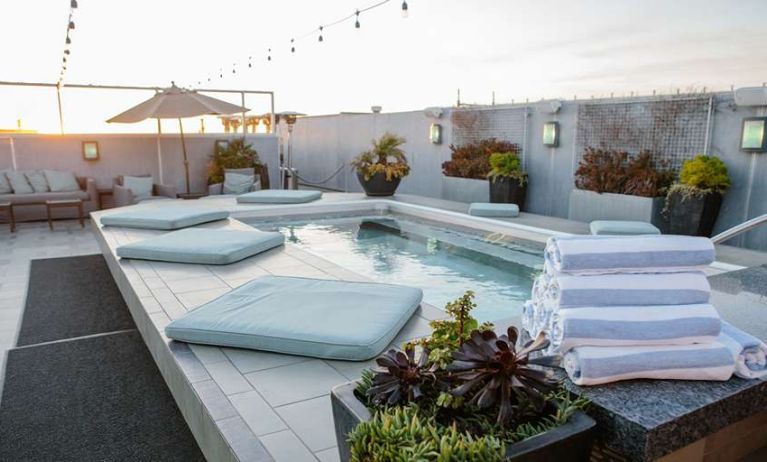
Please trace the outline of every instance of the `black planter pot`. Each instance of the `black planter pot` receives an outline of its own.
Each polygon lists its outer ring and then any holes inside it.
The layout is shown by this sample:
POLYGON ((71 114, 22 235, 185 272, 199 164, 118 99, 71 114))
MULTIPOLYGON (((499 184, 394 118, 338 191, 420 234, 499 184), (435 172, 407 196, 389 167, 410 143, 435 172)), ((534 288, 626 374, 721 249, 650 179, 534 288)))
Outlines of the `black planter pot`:
POLYGON ((671 192, 668 197, 668 233, 674 234, 710 237, 712 233, 723 199, 721 194, 712 192, 701 196, 685 196, 680 192, 671 192))
POLYGON ((497 177, 494 179, 489 180, 490 198, 490 203, 512 203, 518 205, 519 210, 523 212, 526 198, 526 186, 521 184, 519 180, 515 178, 505 177, 497 177))
MULTIPOLYGON (((577 411, 566 424, 544 433, 513 444, 506 447, 505 461, 532 461, 539 462, 558 461, 563 462, 574 461, 588 461, 593 441, 595 421, 584 413, 577 411)), ((331 399, 336 434, 341 462, 348 462, 351 456, 347 436, 360 422, 370 420, 372 416, 363 403, 358 400, 354 392, 358 382, 350 382, 332 388, 331 399)))
POLYGON ((365 180, 364 176, 361 172, 357 172, 357 177, 367 196, 393 196, 402 178, 395 178, 391 181, 387 181, 386 177, 384 173, 377 173, 368 180, 365 180))

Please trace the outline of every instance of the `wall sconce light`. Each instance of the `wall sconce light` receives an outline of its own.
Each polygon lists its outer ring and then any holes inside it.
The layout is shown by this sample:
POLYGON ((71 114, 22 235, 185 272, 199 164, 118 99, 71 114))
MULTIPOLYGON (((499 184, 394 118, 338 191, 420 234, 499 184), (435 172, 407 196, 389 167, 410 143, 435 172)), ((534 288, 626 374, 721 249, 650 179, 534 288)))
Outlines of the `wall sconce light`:
POLYGON ((99 149, 97 141, 82 141, 82 151, 83 159, 87 161, 95 161, 99 160, 100 156, 99 149))
POLYGON ((438 145, 442 143, 442 125, 438 124, 430 124, 429 137, 431 143, 438 145))
POLYGON ((743 119, 740 150, 747 152, 767 152, 767 117, 749 117, 743 119))
POLYGON ((559 123, 554 121, 553 121, 543 123, 543 142, 544 146, 553 147, 559 147, 559 123))

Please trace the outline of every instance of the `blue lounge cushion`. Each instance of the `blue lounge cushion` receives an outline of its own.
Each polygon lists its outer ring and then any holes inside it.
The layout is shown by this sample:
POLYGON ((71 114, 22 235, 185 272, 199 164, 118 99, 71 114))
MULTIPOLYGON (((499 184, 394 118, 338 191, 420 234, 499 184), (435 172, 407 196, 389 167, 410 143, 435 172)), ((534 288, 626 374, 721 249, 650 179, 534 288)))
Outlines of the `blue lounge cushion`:
POLYGON ((322 194, 320 191, 298 190, 261 190, 240 195, 236 198, 238 203, 252 203, 275 204, 292 204, 312 202, 321 198, 322 194))
POLYGON ((470 203, 469 215, 484 217, 504 217, 506 218, 519 216, 519 208, 516 204, 510 203, 470 203))
POLYGON ((100 219, 102 225, 135 228, 166 230, 172 230, 184 228, 204 223, 226 219, 229 215, 228 211, 199 207, 163 207, 140 206, 106 215, 100 219))
POLYGON ((319 358, 362 361, 375 357, 387 347, 419 306, 423 295, 420 289, 397 285, 288 277, 265 276, 245 284, 194 310, 166 326, 165 333, 169 338, 186 342, 260 350, 319 358))
POLYGON ((590 231, 592 235, 622 235, 626 236, 635 235, 657 235, 661 234, 660 230, 650 223, 638 221, 599 220, 590 222, 590 231))
POLYGON ((233 263, 281 245, 285 242, 282 234, 278 232, 264 232, 256 230, 228 230, 197 228, 191 228, 172 232, 118 247, 115 253, 120 257, 125 258, 185 263, 221 265, 233 263))

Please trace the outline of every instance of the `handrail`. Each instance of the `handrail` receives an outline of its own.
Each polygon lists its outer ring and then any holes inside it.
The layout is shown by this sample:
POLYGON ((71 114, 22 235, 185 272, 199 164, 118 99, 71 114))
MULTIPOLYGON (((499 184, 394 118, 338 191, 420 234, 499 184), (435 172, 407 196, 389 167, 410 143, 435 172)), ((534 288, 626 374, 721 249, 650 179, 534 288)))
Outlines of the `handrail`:
POLYGON ((767 222, 767 214, 761 215, 746 221, 712 237, 711 240, 715 245, 728 240, 735 236, 739 235, 767 222))

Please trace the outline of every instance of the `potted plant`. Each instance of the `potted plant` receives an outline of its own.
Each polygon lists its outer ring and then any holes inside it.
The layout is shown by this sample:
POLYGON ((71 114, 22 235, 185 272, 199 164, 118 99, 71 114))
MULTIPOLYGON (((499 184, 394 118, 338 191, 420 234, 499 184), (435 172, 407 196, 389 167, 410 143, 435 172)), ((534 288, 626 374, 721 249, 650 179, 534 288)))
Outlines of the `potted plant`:
POLYGON ((267 190, 268 186, 268 174, 266 184, 263 180, 266 171, 265 167, 261 162, 257 151, 253 148, 251 144, 247 144, 244 138, 238 138, 231 141, 223 148, 216 144, 214 150, 207 167, 208 180, 208 185, 223 183, 225 169, 230 169, 253 168, 256 174, 260 175, 262 179, 262 188, 267 190))
POLYGON ((489 202, 488 175, 491 171, 490 156, 495 153, 519 152, 519 146, 513 143, 492 138, 488 138, 458 146, 450 145, 451 159, 442 164, 443 174, 443 182, 442 195, 444 199, 465 202, 489 202))
POLYGON ((394 194, 402 178, 409 174, 410 170, 404 151, 399 147, 407 141, 403 138, 387 132, 377 140, 373 140, 373 148, 362 153, 352 160, 351 165, 356 169, 358 178, 367 196, 390 196, 394 194))
POLYGON ((471 291, 446 306, 450 319, 431 321, 433 331, 430 337, 404 345, 404 351, 392 349, 377 359, 378 368, 364 372, 361 380, 338 386, 332 390, 331 400, 341 461, 396 460, 446 461, 451 460, 490 461, 511 460, 588 460, 595 422, 582 411, 587 401, 573 398, 546 371, 558 362, 558 358, 536 355, 549 344, 543 336, 526 342, 518 349, 518 331, 510 326, 502 336, 495 333, 491 324, 479 324, 469 313, 475 306, 471 291))
POLYGON ((673 185, 669 190, 666 202, 666 212, 668 216, 670 233, 710 237, 722 203, 723 195, 730 186, 730 180, 726 165, 718 158, 714 156, 699 155, 692 159, 684 162, 680 171, 679 182, 673 185))
POLYGON ((512 203, 518 205, 520 210, 523 210, 526 197, 526 185, 528 178, 527 173, 521 169, 521 161, 517 152, 511 151, 509 152, 497 152, 490 155, 489 162, 491 168, 487 176, 490 180, 489 184, 490 202, 497 203, 512 203))
POLYGON ((665 192, 672 183, 674 175, 665 162, 654 165, 650 151, 643 151, 633 156, 621 151, 588 148, 584 154, 575 173, 575 188, 571 192, 569 200, 569 219, 587 222, 595 220, 625 220, 651 222, 663 230, 665 226, 662 214, 665 192))

